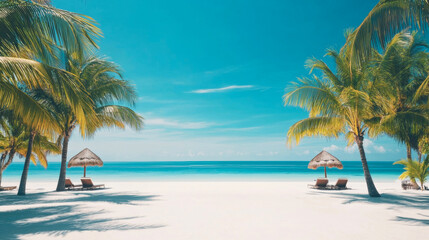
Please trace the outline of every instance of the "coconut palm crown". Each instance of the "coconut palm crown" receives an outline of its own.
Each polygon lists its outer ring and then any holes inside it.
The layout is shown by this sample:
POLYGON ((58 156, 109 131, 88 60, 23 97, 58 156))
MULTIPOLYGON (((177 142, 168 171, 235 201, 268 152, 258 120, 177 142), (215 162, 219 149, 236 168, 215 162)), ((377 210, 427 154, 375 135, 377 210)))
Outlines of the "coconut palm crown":
POLYGON ((407 158, 411 160, 411 149, 417 150, 420 154, 418 143, 424 136, 429 125, 429 109, 425 104, 429 94, 418 95, 417 90, 423 85, 425 80, 429 75, 428 69, 429 62, 428 45, 416 32, 412 33, 406 31, 398 34, 390 41, 383 54, 374 54, 372 71, 377 81, 381 82, 390 83, 385 86, 384 97, 385 106, 383 115, 380 119, 380 130, 407 146, 407 158))

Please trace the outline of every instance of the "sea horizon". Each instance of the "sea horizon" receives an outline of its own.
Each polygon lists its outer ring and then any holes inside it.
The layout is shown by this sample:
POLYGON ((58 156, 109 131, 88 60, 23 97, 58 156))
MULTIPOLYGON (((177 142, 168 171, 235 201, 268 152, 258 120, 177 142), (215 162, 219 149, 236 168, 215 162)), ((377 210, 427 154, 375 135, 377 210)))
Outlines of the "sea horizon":
MULTIPOLYGON (((108 181, 113 179, 116 181, 297 181, 302 182, 307 180, 310 184, 315 178, 324 177, 324 172, 323 168, 312 170, 307 168, 308 161, 131 161, 123 162, 115 161, 104 162, 104 167, 87 167, 87 176, 91 177, 97 181, 108 181)), ((371 173, 375 181, 388 182, 394 182, 403 171, 403 167, 399 165, 393 165, 393 161, 370 161, 369 165, 371 173)), ((334 168, 327 168, 328 177, 332 182, 339 178, 347 178, 352 181, 364 181, 363 175, 362 166, 360 161, 343 161, 344 168, 341 170, 334 168)), ((50 162, 48 168, 38 165, 31 164, 28 177, 33 180, 40 181, 57 181, 60 164, 59 162, 50 162)), ((4 172, 3 179, 8 182, 18 181, 22 172, 23 162, 17 162, 13 164, 4 172)), ((67 168, 67 176, 77 182, 83 175, 83 167, 67 168)))

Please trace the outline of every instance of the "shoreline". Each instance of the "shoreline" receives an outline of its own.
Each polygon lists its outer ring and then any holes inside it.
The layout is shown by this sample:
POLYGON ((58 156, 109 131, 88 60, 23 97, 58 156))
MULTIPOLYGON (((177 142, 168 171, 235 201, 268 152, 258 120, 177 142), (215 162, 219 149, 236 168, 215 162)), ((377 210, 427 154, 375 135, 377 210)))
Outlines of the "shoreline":
MULTIPOLYGON (((313 178, 314 177, 303 176, 298 178, 278 177, 252 176, 244 176, 236 175, 232 177, 216 176, 217 177, 205 176, 192 177, 188 176, 182 178, 175 176, 167 178, 163 176, 153 177, 148 177, 146 176, 134 178, 123 178, 119 177, 102 175, 103 176, 94 176, 90 175, 86 177, 91 177, 93 181, 111 182, 118 182, 122 183, 131 182, 200 182, 264 182, 271 183, 275 182, 296 183, 305 183, 310 184, 316 181, 317 177, 313 178), (111 180, 115 178, 115 181, 111 180)), ((336 182, 338 178, 347 178, 349 183, 365 183, 364 177, 360 176, 344 177, 342 176, 328 177, 330 185, 336 182)), ((400 187, 401 180, 397 178, 387 177, 382 177, 372 176, 373 180, 375 184, 379 183, 382 184, 387 183, 398 184, 400 187)), ((33 177, 29 176, 29 181, 27 185, 31 182, 38 183, 53 183, 57 184, 58 176, 54 178, 33 177)), ((2 181, 2 185, 19 184, 20 177, 17 176, 13 177, 5 177, 2 181)), ((81 176, 66 176, 71 179, 74 184, 79 184, 81 176)), ((323 176, 319 177, 323 179, 323 176)))

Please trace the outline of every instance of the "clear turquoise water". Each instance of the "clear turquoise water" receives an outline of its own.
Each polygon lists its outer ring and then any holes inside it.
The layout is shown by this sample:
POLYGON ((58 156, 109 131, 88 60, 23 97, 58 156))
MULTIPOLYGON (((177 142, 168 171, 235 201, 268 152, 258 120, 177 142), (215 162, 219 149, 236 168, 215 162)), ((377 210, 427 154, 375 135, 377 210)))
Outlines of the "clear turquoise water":
MULTIPOLYGON (((195 180, 212 181, 310 181, 318 177, 324 177, 323 168, 312 170, 307 168, 308 162, 298 161, 210 161, 198 162, 192 161, 180 162, 173 161, 169 162, 105 162, 103 167, 87 167, 87 175, 100 180, 123 181, 143 180, 164 181, 191 181, 195 180)), ((375 181, 395 181, 403 171, 401 165, 392 165, 393 162, 381 161, 379 162, 369 162, 370 171, 375 181)), ((345 177, 350 179, 363 180, 363 170, 360 162, 356 161, 345 161, 343 171, 335 168, 328 169, 328 178, 332 179, 340 177, 345 177)), ((39 180, 56 181, 58 177, 60 165, 59 163, 51 163, 46 170, 40 166, 30 165, 29 179, 39 180)), ((5 181, 18 181, 22 172, 23 163, 14 163, 5 171, 3 176, 5 181)), ((77 180, 83 175, 83 168, 79 167, 67 168, 67 176, 77 180)))

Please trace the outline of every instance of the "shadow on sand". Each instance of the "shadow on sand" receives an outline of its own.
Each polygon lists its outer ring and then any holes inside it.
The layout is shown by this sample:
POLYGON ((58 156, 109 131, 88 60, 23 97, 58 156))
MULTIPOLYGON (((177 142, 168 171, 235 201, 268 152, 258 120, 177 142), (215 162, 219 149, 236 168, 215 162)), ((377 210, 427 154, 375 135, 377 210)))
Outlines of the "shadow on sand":
POLYGON ((157 196, 153 195, 121 194, 109 193, 102 191, 92 191, 88 192, 68 192, 64 193, 48 192, 29 194, 25 196, 17 196, 13 193, 5 195, 0 195, 0 207, 5 207, 17 205, 23 205, 20 209, 0 211, 0 239, 18 239, 19 235, 32 234, 40 234, 47 233, 54 236, 60 236, 72 231, 97 231, 120 230, 143 229, 164 227, 161 225, 145 225, 139 224, 139 217, 112 217, 105 209, 101 210, 89 209, 82 212, 82 202, 101 202, 117 204, 136 205, 141 205, 145 202, 156 200, 157 196), (132 225, 129 220, 136 220, 132 225), (58 206, 49 206, 54 204, 58 206))
MULTIPOLYGON (((374 204, 387 204, 389 209, 395 209, 399 207, 406 209, 413 209, 428 210, 429 202, 429 195, 413 194, 409 194, 413 192, 407 192, 405 196, 405 194, 397 194, 383 193, 380 198, 373 198, 368 196, 368 194, 362 194, 352 193, 344 191, 343 192, 321 191, 313 191, 308 194, 316 195, 320 195, 322 194, 334 196, 335 198, 344 199, 343 204, 351 204, 357 202, 364 202, 374 204)), ((408 222, 414 224, 425 225, 429 225, 429 215, 418 214, 424 218, 414 218, 408 217, 398 216, 393 220, 408 222)))

